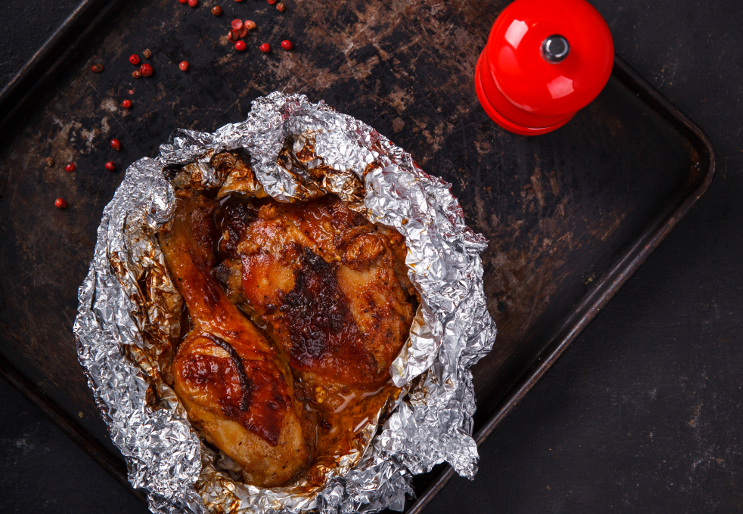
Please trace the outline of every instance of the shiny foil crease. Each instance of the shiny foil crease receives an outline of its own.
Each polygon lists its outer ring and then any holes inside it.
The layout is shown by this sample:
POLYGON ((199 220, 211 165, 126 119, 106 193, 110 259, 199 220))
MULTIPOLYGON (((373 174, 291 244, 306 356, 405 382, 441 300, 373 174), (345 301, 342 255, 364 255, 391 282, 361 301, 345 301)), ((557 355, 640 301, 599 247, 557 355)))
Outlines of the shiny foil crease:
POLYGON ((466 226, 461 208, 444 181, 426 174, 405 152, 368 125, 319 103, 310 103, 304 95, 286 95, 276 92, 254 101, 246 122, 225 125, 212 134, 180 129, 161 148, 158 159, 143 158, 128 167, 125 179, 104 211, 89 273, 79 290, 79 310, 74 326, 80 360, 112 440, 127 460, 130 481, 135 488, 146 490, 152 512, 294 513, 314 509, 322 513, 374 512, 387 508, 400 511, 414 494, 411 484, 413 474, 429 471, 438 463, 449 462, 460 475, 472 479, 477 471, 478 450, 471 436, 475 401, 470 367, 491 350, 497 330, 487 310, 483 291, 481 254, 488 242, 466 226), (395 227, 406 239, 409 276, 423 300, 407 341, 391 368, 392 380, 403 392, 363 429, 370 444, 341 458, 338 466, 329 471, 323 487, 259 488, 231 480, 221 456, 202 444, 188 422, 185 411, 167 382, 172 343, 180 332, 181 297, 170 280, 154 233, 172 218, 175 201, 173 182, 187 177, 194 189, 215 188, 232 183, 212 166, 212 157, 222 151, 244 148, 251 154, 253 172, 265 193, 280 201, 306 200, 333 191, 373 222, 395 227), (300 165, 279 155, 294 156, 304 148, 309 155, 300 165), (293 138, 293 148, 286 150, 287 138, 293 138))

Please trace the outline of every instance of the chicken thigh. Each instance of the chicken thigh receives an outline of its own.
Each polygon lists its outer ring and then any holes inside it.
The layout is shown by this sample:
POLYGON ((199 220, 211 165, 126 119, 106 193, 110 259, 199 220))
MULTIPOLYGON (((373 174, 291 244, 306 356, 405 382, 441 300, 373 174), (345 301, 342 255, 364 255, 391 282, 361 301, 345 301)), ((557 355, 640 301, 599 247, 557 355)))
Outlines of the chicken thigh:
POLYGON ((376 227, 336 197, 330 195, 313 201, 284 204, 271 200, 237 204, 225 207, 221 228, 220 252, 229 258, 214 271, 218 279, 224 283, 231 300, 255 310, 267 323, 271 335, 286 354, 290 365, 309 392, 309 398, 315 407, 331 412, 347 404, 349 397, 361 398, 365 393, 379 388, 389 381, 389 367, 406 340, 413 317, 413 289, 407 277, 404 264, 405 247, 403 238, 394 230, 376 227))

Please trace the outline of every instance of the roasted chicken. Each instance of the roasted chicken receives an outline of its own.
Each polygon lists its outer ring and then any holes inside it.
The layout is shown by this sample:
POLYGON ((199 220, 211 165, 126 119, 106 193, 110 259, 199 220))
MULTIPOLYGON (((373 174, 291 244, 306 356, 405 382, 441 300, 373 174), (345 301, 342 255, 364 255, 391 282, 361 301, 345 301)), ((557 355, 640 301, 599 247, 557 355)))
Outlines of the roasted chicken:
MULTIPOLYGON (((334 195, 289 205, 256 194, 249 200, 222 199, 222 207, 184 182, 173 221, 159 236, 170 276, 185 300, 191 327, 178 348, 173 361, 173 386, 195 428, 241 467, 246 483, 268 487, 290 484, 300 475, 316 486, 322 484, 324 473, 353 448, 363 448, 366 439, 358 429, 368 423, 398 391, 390 382, 389 367, 407 338, 413 316, 415 293, 406 273, 404 240, 396 231, 371 224, 334 195)), ((243 182, 252 177, 247 157, 231 155, 230 166, 240 170, 243 182)))
POLYGON ((229 300, 211 273, 214 263, 214 233, 213 214, 217 204, 201 196, 178 200, 177 210, 169 230, 160 234, 160 240, 171 278, 183 296, 190 316, 192 328, 178 348, 173 364, 174 389, 185 406, 190 420, 210 443, 214 444, 241 466, 245 481, 251 484, 270 487, 287 483, 308 467, 312 458, 315 441, 316 424, 305 404, 296 398, 292 372, 263 334, 229 300))
POLYGON ((389 367, 406 340, 413 316, 413 291, 404 266, 405 247, 403 238, 396 231, 374 226, 336 197, 330 195, 309 202, 285 204, 270 200, 235 203, 224 208, 219 249, 226 259, 214 272, 225 286, 229 297, 245 309, 257 312, 268 325, 269 331, 297 376, 307 387, 309 399, 315 407, 330 413, 346 406, 351 398, 360 398, 389 382, 389 367))

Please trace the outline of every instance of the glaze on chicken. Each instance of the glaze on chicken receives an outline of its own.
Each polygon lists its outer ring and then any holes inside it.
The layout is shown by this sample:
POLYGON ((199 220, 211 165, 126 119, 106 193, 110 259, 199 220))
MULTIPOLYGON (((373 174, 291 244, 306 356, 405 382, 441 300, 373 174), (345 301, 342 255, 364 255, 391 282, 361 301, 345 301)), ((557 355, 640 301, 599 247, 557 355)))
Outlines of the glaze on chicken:
MULTIPOLYGON (((178 348, 173 363, 173 387, 186 408, 190 422, 210 442, 240 465, 246 483, 268 487, 291 484, 301 475, 311 484, 322 485, 326 471, 352 450, 364 447, 366 441, 359 428, 370 422, 399 391, 390 381, 389 366, 406 341, 413 317, 415 294, 404 264, 406 250, 403 239, 395 230, 373 225, 335 196, 287 205, 256 195, 250 200, 223 200, 222 207, 187 185, 178 191, 177 211, 169 227, 159 235, 170 276, 186 302, 191 328, 178 348), (215 248, 222 263, 216 263, 215 248)), ((249 159, 242 159, 240 171, 250 179, 249 159)))

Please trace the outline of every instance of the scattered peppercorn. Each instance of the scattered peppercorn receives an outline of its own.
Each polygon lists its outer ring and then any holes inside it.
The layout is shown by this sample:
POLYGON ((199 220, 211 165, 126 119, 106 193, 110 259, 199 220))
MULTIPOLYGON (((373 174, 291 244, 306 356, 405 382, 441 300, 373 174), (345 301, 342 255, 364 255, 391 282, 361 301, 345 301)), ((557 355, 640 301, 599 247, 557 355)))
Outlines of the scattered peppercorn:
POLYGON ((152 57, 152 53, 149 49, 145 49, 143 52, 143 56, 148 59, 152 57))
POLYGON ((198 0, 188 0, 188 5, 191 7, 197 7, 198 3, 198 0))
POLYGON ((285 50, 290 50, 293 48, 293 44, 288 40, 283 40, 281 43, 281 47, 285 50))
POLYGON ((132 54, 129 58, 130 63, 134 65, 138 65, 140 61, 140 59, 138 55, 136 54, 132 54))
POLYGON ((221 15, 222 11, 222 9, 219 5, 215 6, 211 9, 211 13, 216 16, 217 16, 221 15))
POLYGON ((95 73, 100 73, 104 70, 103 65, 99 64, 93 64, 90 69, 95 73))
POLYGON ((112 139, 110 143, 111 146, 114 150, 119 151, 121 150, 121 145, 120 141, 116 139, 112 139))
POLYGON ((234 46, 237 51, 242 51, 246 50, 247 46, 245 42, 241 41, 237 41, 234 46))
POLYGON ((134 94, 134 90, 130 89, 129 91, 128 89, 128 93, 129 95, 133 95, 134 94))
POLYGON ((124 101, 123 99, 121 106, 126 109, 127 109, 131 108, 132 104, 132 103, 130 100, 126 99, 124 101))
POLYGON ((179 2, 183 4, 187 3, 187 0, 179 0, 179 2))
POLYGON ((238 38, 244 37, 247 33, 247 28, 244 24, 242 20, 236 19, 231 22, 232 30, 238 38))
POLYGON ((70 163, 66 165, 64 169, 69 173, 73 172, 76 170, 76 166, 74 163, 70 163))
POLYGON ((136 79, 138 79, 142 77, 142 75, 140 71, 138 70, 136 70, 132 72, 132 77, 136 79))
POLYGON ((260 50, 265 53, 267 53, 271 51, 271 48, 269 44, 268 43, 264 43, 260 46, 260 50))
POLYGON ((55 207, 60 208, 58 209, 63 209, 67 207, 67 203, 64 198, 57 198, 54 203, 55 207))
POLYGON ((106 162, 105 165, 106 170, 111 171, 115 171, 116 167, 114 162, 110 161, 108 162, 106 162))
POLYGON ((248 30, 252 30, 256 28, 256 23, 250 20, 245 20, 244 25, 248 30))
POLYGON ((47 157, 45 160, 46 165, 49 167, 53 167, 54 165, 54 161, 52 157, 47 157))
POLYGON ((238 41, 239 40, 239 36, 237 32, 233 30, 229 30, 231 31, 228 34, 228 41, 234 43, 238 41))
POLYGON ((153 69, 151 65, 144 63, 146 64, 142 64, 139 71, 140 71, 141 75, 147 77, 152 75, 153 71, 153 69))
POLYGON ((285 4, 281 3, 277 3, 279 4, 276 4, 276 9, 281 12, 284 12, 286 8, 285 4))
POLYGON ((186 61, 182 61, 179 65, 179 69, 184 72, 188 70, 189 68, 189 63, 186 61))
POLYGON ((277 0, 267 0, 270 5, 274 5, 275 4, 277 0))

